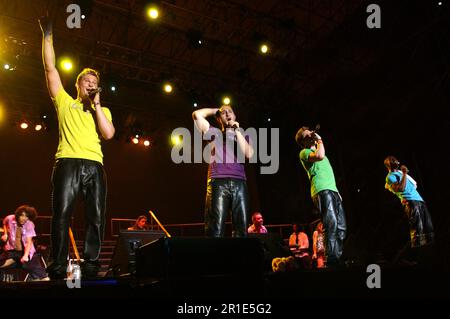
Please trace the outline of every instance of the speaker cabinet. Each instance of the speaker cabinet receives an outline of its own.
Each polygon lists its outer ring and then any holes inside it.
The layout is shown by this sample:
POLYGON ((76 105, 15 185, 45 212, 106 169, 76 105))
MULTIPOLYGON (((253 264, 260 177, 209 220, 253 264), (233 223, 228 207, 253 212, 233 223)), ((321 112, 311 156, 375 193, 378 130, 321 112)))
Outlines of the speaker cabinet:
POLYGON ((262 277, 263 273, 264 253, 264 249, 261 241, 256 238, 214 238, 192 237, 173 237, 171 238, 160 238, 153 242, 143 245, 137 250, 136 261, 136 272, 139 280, 145 280, 157 278, 179 278, 212 276, 251 277, 262 277))
POLYGON ((142 245, 147 244, 165 236, 164 232, 158 231, 143 231, 125 230, 121 230, 118 238, 116 244, 113 254, 108 272, 109 275, 116 276, 122 276, 128 274, 134 274, 136 270, 136 252, 142 245))

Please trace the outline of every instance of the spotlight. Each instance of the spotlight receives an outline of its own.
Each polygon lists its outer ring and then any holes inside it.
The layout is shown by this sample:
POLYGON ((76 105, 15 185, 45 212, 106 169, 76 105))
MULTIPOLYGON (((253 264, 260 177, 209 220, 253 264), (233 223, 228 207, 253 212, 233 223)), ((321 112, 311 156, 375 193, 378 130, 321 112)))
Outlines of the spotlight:
POLYGON ((82 18, 84 20, 86 17, 83 13, 81 16, 81 20, 82 18))
POLYGON ((163 88, 166 93, 171 93, 173 90, 173 88, 171 84, 170 83, 166 83, 163 88))
POLYGON ((35 130, 38 131, 42 130, 43 126, 40 124, 36 124, 35 126, 35 130))
POLYGON ((5 65, 4 63, 4 68, 5 70, 9 70, 10 69, 10 65, 6 63, 5 65))
POLYGON ((114 92, 116 91, 116 87, 115 86, 111 86, 111 91, 114 92))
POLYGON ((269 50, 269 49, 268 45, 264 43, 265 44, 261 44, 260 48, 260 52, 263 54, 267 54, 269 50))
POLYGON ((61 58, 60 64, 61 68, 65 71, 71 71, 73 67, 73 65, 72 61, 68 58, 63 58, 62 60, 61 58))
POLYGON ((139 138, 137 137, 136 137, 132 138, 133 145, 134 144, 138 144, 139 142, 139 138))
POLYGON ((442 4, 442 2, 438 2, 438 5, 441 6, 442 4))
POLYGON ((225 96, 222 101, 224 105, 230 105, 231 101, 231 99, 227 96, 225 96))
POLYGON ((147 14, 148 15, 150 19, 154 20, 158 18, 159 14, 159 11, 157 7, 155 6, 153 6, 149 8, 148 7, 147 14))
POLYGON ((203 43, 203 34, 201 31, 193 29, 191 29, 187 31, 186 36, 189 42, 189 47, 192 48, 198 48, 202 47, 203 43))
POLYGON ((150 146, 150 141, 148 140, 144 140, 143 145, 144 143, 145 148, 146 147, 150 146))
POLYGON ((20 127, 20 128, 24 129, 24 130, 28 128, 28 123, 24 122, 21 122, 20 127))
POLYGON ((197 107, 198 105, 195 101, 193 104, 194 107, 197 107))
POLYGON ((171 139, 171 141, 173 145, 177 145, 181 143, 182 142, 182 138, 179 136, 172 136, 171 139))
POLYGON ((267 121, 270 122, 271 122, 271 118, 268 118, 267 121))

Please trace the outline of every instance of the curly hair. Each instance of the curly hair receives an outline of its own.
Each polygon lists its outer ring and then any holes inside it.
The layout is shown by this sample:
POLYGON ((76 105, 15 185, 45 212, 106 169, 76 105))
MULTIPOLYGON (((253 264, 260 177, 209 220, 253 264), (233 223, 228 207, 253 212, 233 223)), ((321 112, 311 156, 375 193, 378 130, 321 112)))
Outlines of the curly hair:
POLYGON ((35 221, 35 220, 37 216, 37 212, 35 208, 31 206, 27 205, 21 205, 16 209, 14 214, 17 221, 18 219, 19 221, 19 217, 23 215, 21 214, 25 214, 31 221, 35 221))

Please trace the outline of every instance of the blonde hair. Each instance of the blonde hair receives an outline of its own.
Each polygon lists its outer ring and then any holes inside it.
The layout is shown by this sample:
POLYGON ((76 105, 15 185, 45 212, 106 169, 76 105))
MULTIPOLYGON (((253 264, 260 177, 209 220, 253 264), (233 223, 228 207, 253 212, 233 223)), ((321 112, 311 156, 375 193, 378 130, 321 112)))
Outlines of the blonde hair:
POLYGON ((77 85, 81 79, 86 75, 92 75, 96 77, 98 82, 100 82, 100 76, 99 72, 91 68, 84 68, 78 75, 76 81, 77 85))

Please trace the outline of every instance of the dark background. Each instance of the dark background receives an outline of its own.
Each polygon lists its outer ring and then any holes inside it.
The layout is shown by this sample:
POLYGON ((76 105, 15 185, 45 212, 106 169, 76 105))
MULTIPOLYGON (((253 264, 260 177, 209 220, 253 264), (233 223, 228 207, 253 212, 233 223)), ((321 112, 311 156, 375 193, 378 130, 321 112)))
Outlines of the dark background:
MULTIPOLYGON (((138 15, 145 1, 83 1, 92 5, 88 20, 81 30, 66 30, 64 24, 66 1, 37 1, 26 7, 25 2, 1 0, 0 34, 4 40, 9 36, 26 40, 24 45, 12 45, 10 41, 1 43, 2 59, 17 51, 21 56, 13 72, 0 71, 0 102, 4 115, 0 119, 0 215, 4 216, 24 202, 35 206, 42 215, 50 215, 50 179, 58 138, 55 114, 46 90, 40 55, 40 31, 36 20, 49 4, 58 14, 55 32, 56 55, 73 52, 80 66, 90 66, 101 70, 104 88, 115 82, 118 92, 103 92, 102 101, 111 109, 117 132, 114 140, 103 143, 104 162, 108 177, 108 217, 134 218, 152 209, 163 223, 181 223, 202 222, 207 168, 205 164, 173 164, 170 158, 170 132, 177 127, 192 128, 191 114, 193 97, 199 101, 199 107, 218 105, 222 93, 232 93, 238 119, 243 127, 274 127, 280 129, 280 169, 276 175, 260 175, 257 163, 247 166, 252 209, 263 212, 266 224, 311 222, 314 218, 307 176, 299 162, 294 136, 299 126, 320 124, 327 155, 333 166, 338 187, 344 200, 349 233, 347 243, 349 252, 372 255, 383 254, 390 258, 408 241, 407 223, 398 199, 383 187, 387 172, 382 162, 387 155, 394 155, 409 168, 431 212, 440 248, 445 249, 449 236, 450 213, 447 198, 450 194, 448 138, 449 134, 449 3, 434 1, 377 1, 381 8, 382 29, 367 29, 366 24, 368 1, 262 1, 257 4, 250 1, 219 1, 214 4, 204 1, 161 1, 166 13, 159 25, 145 26, 141 33, 138 28, 147 22, 138 15), (271 56, 265 58, 250 50, 250 32, 242 33, 252 29, 270 36, 274 48, 271 56), (44 113, 50 115, 46 132, 22 131, 16 125, 23 118, 37 118, 44 113), (210 46, 198 49, 190 47, 187 39, 179 35, 193 26, 202 30, 210 46), (153 146, 149 149, 131 144, 128 136, 137 129, 152 138, 153 146), (160 92, 161 79, 168 74, 175 80, 175 93, 169 97, 160 92), (170 43, 183 46, 175 50, 179 55, 161 51, 170 43), (189 24, 183 13, 191 12, 195 23, 189 24), (237 23, 232 16, 238 11, 240 15, 237 23), (108 40, 103 36, 106 31, 112 32, 108 40), (218 61, 208 65, 211 57, 218 61), (217 11, 220 3, 224 12, 217 11)), ((63 77, 66 90, 74 94, 74 75, 63 77)), ((75 216, 82 219, 81 205, 75 216)))

